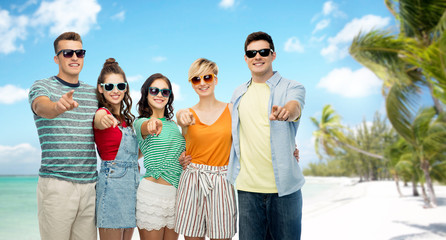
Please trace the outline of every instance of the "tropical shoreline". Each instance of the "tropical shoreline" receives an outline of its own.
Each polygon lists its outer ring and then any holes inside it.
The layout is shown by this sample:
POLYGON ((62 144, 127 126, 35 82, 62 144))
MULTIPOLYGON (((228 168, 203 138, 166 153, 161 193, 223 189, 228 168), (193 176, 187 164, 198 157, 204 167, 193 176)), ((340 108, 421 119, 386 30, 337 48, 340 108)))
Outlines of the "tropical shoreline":
POLYGON ((379 181, 356 183, 352 180, 350 185, 345 179, 324 178, 324 181, 340 181, 338 188, 324 194, 312 202, 305 202, 303 212, 303 226, 302 239, 306 240, 331 239, 391 240, 401 240, 405 239, 418 240, 425 239, 433 240, 446 238, 446 186, 435 185, 435 192, 437 196, 438 206, 434 208, 425 209, 422 196, 412 197, 412 187, 400 184, 403 197, 399 197, 394 181, 379 181))

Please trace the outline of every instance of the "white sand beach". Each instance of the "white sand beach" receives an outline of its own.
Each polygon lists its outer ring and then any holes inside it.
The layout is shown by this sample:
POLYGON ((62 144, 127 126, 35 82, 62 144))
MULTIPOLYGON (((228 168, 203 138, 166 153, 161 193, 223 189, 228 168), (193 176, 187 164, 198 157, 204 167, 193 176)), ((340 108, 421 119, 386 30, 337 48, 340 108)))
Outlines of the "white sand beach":
MULTIPOLYGON (((325 191, 310 199, 305 199, 305 188, 303 189, 304 197, 302 240, 323 240, 328 239, 353 240, 427 240, 446 239, 446 186, 435 186, 438 203, 438 207, 424 210, 422 197, 411 197, 412 190, 410 186, 405 187, 400 183, 401 189, 404 197, 399 197, 394 181, 384 181, 357 183, 357 179, 347 178, 325 178, 309 177, 306 182, 315 181, 327 182, 332 181, 340 183, 329 190, 325 191)), ((136 230, 133 239, 140 239, 136 230)), ((179 239, 185 239, 181 235, 179 239)), ((237 235, 234 239, 238 239, 237 235)))
MULTIPOLYGON (((311 202, 304 199, 302 240, 334 239, 351 240, 407 240, 424 239, 429 240, 446 239, 446 186, 435 186, 435 190, 439 207, 424 210, 422 197, 413 197, 411 186, 404 187, 400 182, 401 189, 404 197, 399 197, 394 181, 386 181, 355 183, 352 179, 338 178, 331 178, 334 181, 340 181, 340 187, 323 193, 311 202)), ((331 181, 329 178, 321 178, 321 181, 331 181)), ((309 181, 317 179, 312 177, 309 181)))

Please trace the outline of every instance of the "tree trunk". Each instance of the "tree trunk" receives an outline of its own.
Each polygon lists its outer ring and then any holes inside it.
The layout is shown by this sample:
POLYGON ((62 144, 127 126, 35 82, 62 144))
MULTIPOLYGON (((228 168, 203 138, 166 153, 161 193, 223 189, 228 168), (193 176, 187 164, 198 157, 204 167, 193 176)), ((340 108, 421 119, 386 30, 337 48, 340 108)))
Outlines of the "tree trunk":
POLYGON ((420 184, 422 191, 423 199, 425 203, 425 206, 429 206, 429 199, 428 199, 424 185, 424 183, 420 183, 420 184))
POLYGON ((358 148, 346 143, 344 143, 336 139, 334 139, 335 141, 338 145, 342 145, 347 147, 357 152, 361 153, 370 157, 377 158, 383 160, 384 158, 383 156, 376 154, 368 152, 358 148))
POLYGON ((417 180, 416 182, 415 177, 412 177, 412 188, 413 196, 419 196, 419 193, 417 189, 417 180))
POLYGON ((437 202, 436 197, 432 183, 432 182, 429 171, 430 165, 428 161, 426 160, 422 160, 421 167, 424 173, 426 181, 428 193, 430 204, 431 207, 435 207, 437 206, 437 202))
POLYGON ((398 175, 396 172, 394 175, 393 173, 393 176, 396 186, 398 192, 400 197, 403 197, 403 195, 400 188, 399 184, 399 180, 398 175))

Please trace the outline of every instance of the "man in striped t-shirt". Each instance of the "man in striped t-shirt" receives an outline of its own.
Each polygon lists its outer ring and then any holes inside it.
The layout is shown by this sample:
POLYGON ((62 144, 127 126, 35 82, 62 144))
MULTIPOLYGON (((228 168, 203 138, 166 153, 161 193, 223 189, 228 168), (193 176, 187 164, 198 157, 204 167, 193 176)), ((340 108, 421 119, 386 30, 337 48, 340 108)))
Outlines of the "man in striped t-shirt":
POLYGON ((59 72, 56 76, 36 81, 32 86, 29 93, 29 101, 32 108, 41 146, 42 155, 37 192, 39 226, 41 239, 96 239, 97 234, 94 221, 95 213, 95 187, 97 175, 97 162, 92 124, 97 105, 94 87, 79 81, 79 75, 82 69, 85 54, 79 34, 72 32, 67 32, 60 35, 54 42, 55 53, 54 62, 59 65, 59 72))

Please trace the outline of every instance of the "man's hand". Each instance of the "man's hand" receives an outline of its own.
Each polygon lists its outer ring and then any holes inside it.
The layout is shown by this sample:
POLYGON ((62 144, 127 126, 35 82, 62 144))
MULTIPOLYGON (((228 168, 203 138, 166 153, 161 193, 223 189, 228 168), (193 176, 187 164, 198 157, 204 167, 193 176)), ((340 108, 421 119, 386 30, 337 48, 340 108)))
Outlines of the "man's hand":
POLYGON ((147 127, 148 135, 154 135, 158 136, 161 133, 163 124, 162 124, 161 120, 153 117, 147 121, 147 127))
POLYGON ((280 106, 274 105, 272 107, 271 113, 269 117, 269 118, 272 122, 273 120, 280 121, 287 121, 290 115, 290 112, 285 108, 280 106))
POLYGON ((183 170, 186 169, 186 168, 190 163, 192 159, 190 155, 185 156, 185 152, 182 152, 178 160, 179 160, 180 165, 183 167, 183 170))
POLYGON ((177 113, 177 117, 178 125, 183 128, 188 126, 196 124, 195 123, 195 119, 193 115, 193 113, 188 110, 182 110, 184 111, 180 111, 177 113))
POLYGON ((58 114, 59 115, 67 111, 69 111, 73 109, 78 107, 79 105, 77 102, 73 100, 73 96, 74 90, 72 90, 62 95, 62 97, 56 102, 55 109, 58 114))

